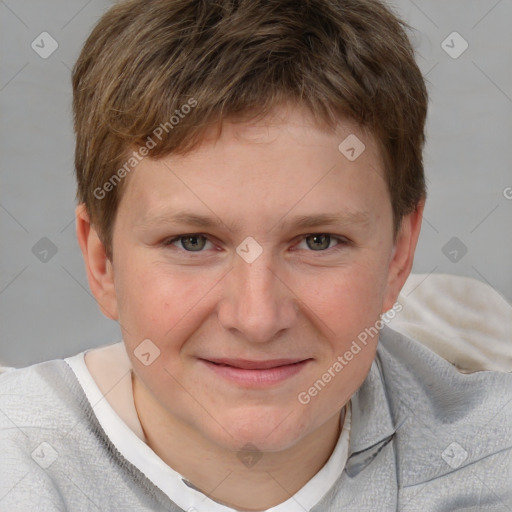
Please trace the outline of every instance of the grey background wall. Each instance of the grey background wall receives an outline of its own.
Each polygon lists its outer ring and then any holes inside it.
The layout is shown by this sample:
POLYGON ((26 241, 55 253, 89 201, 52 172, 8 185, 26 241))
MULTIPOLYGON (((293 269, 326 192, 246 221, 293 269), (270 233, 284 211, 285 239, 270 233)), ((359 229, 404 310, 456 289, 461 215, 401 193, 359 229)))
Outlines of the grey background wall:
MULTIPOLYGON (((91 27, 112 3, 102 0, 0 0, 0 360, 6 365, 21 366, 56 357, 66 357, 88 348, 121 340, 118 325, 102 316, 90 292, 74 229, 75 186, 73 168, 70 70, 91 27)), ((429 83, 431 98, 425 159, 429 196, 414 272, 463 274, 488 283, 512 303, 512 31, 512 0, 400 0, 392 3, 413 29, 412 38, 418 53, 418 62, 429 83)))

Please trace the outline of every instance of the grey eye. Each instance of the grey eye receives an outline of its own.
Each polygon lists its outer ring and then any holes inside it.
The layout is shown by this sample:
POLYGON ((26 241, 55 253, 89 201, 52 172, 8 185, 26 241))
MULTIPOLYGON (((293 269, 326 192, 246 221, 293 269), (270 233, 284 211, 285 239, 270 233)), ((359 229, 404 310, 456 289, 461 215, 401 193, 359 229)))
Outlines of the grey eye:
POLYGON ((201 251, 204 247, 206 243, 207 239, 202 235, 190 235, 186 236, 183 236, 178 239, 181 243, 182 246, 185 250, 193 252, 201 251))
POLYGON ((331 237, 332 236, 323 234, 313 234, 315 235, 310 235, 305 238, 308 247, 315 251, 320 250, 324 250, 330 247, 331 237), (312 240, 312 243, 309 243, 309 240, 312 240))

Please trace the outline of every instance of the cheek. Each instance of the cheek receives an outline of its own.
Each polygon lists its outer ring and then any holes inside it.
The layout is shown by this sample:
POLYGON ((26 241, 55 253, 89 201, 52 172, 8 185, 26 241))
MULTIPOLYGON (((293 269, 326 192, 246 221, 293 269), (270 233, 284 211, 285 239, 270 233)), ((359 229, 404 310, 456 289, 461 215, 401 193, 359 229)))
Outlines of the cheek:
POLYGON ((344 268, 333 269, 312 278, 298 280, 297 295, 321 322, 319 323, 328 339, 339 340, 337 343, 347 342, 348 338, 355 336, 366 327, 378 320, 381 310, 386 280, 385 264, 378 260, 365 261, 361 260, 344 268))
POLYGON ((144 262, 132 258, 119 273, 119 286, 115 285, 118 296, 120 321, 125 341, 131 345, 140 343, 142 339, 149 338, 166 353, 178 351, 194 329, 194 324, 200 316, 205 314, 205 308, 208 304, 208 296, 221 276, 216 273, 205 273, 197 270, 181 272, 160 262, 144 262))
POLYGON ((382 266, 361 263, 331 273, 323 279, 311 280, 309 288, 309 306, 320 321, 315 322, 320 326, 329 347, 322 353, 317 371, 310 381, 310 386, 301 390, 302 396, 308 403, 303 411, 319 422, 325 421, 341 407, 358 389, 366 377, 374 359, 378 341, 378 332, 374 327, 379 318, 385 279, 382 275, 382 266))
POLYGON ((176 283, 171 282, 159 273, 149 268, 145 269, 133 264, 128 266, 121 276, 122 284, 119 288, 120 320, 127 331, 148 337, 157 336, 158 332, 166 325, 170 328, 175 317, 179 316, 180 312, 175 306, 181 303, 176 301, 176 304, 170 302, 180 288, 176 283))

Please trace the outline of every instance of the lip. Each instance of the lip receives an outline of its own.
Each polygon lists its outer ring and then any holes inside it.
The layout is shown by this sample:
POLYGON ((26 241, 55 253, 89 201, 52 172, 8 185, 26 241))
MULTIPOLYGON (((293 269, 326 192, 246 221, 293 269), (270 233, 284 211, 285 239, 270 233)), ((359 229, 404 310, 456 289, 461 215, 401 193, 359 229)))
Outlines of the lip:
POLYGON ((216 363, 217 364, 229 366, 241 369, 252 370, 264 370, 298 363, 303 361, 303 359, 279 359, 258 361, 241 359, 221 358, 222 359, 213 358, 205 361, 216 363))
POLYGON ((312 359, 281 359, 262 361, 255 361, 236 359, 210 359, 212 360, 199 359, 209 370, 229 381, 243 387, 266 387, 275 385, 281 383, 302 371, 312 359))

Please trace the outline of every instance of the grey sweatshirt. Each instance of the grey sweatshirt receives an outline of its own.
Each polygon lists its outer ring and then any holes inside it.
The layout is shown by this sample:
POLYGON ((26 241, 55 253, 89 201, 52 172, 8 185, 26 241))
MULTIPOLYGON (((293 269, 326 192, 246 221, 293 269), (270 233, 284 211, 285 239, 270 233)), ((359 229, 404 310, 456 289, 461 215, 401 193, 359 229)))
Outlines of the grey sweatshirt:
MULTIPOLYGON (((448 512, 467 510, 504 512, 512 509, 512 374, 486 371, 468 375, 459 373, 455 368, 421 344, 384 327, 381 333, 377 356, 365 381, 352 398, 352 422, 348 461, 332 487, 311 512, 363 511, 448 512)), ((74 373, 64 360, 53 360, 0 375, 0 512, 111 511, 183 511, 139 470, 122 456, 102 429, 74 373)))

